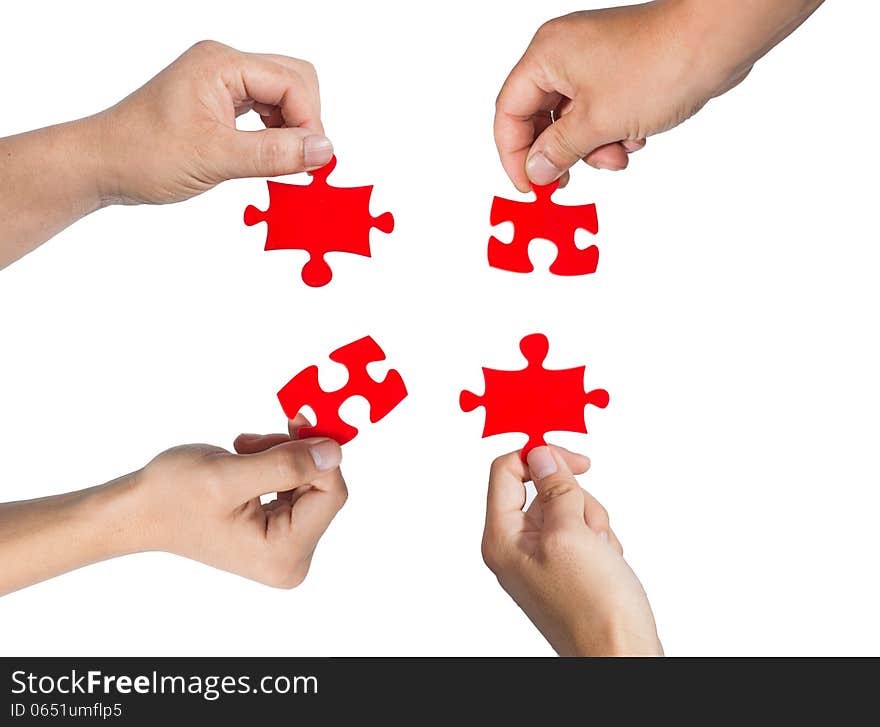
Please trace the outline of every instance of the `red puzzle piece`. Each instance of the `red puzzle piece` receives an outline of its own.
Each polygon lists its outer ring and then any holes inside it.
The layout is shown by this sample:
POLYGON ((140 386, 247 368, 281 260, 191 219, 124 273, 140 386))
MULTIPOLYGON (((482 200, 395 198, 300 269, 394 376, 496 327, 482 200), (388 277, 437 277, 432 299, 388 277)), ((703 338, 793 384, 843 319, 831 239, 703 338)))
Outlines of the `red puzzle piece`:
POLYGON ((587 434, 583 410, 588 403, 603 409, 609 404, 609 393, 602 389, 584 392, 585 366, 559 370, 549 370, 542 367, 549 349, 548 339, 542 334, 533 334, 522 338, 520 348, 528 363, 524 369, 514 371, 496 370, 483 367, 485 394, 478 396, 467 390, 460 393, 460 406, 466 413, 482 405, 486 410, 483 437, 510 432, 522 432, 528 435, 528 440, 521 453, 523 460, 532 448, 546 444, 543 436, 549 431, 567 431, 587 434))
POLYGON ((330 186, 326 179, 336 166, 335 155, 327 165, 311 173, 313 178, 309 185, 294 185, 268 181, 270 207, 265 212, 251 205, 246 208, 243 221, 249 226, 265 221, 267 225, 265 250, 300 249, 310 252, 310 259, 303 268, 302 279, 308 286, 319 287, 330 282, 333 272, 323 257, 329 252, 345 252, 368 257, 371 255, 369 234, 372 226, 389 234, 394 228, 394 218, 388 211, 377 217, 370 215, 369 206, 372 186, 344 188, 330 186))
POLYGON ((493 226, 511 220, 515 228, 512 242, 505 243, 492 236, 488 245, 489 266, 509 271, 527 273, 534 269, 529 257, 529 243, 536 238, 546 239, 554 243, 558 250, 556 259, 549 269, 551 273, 563 276, 574 276, 594 273, 597 269, 599 249, 594 245, 582 250, 575 245, 574 236, 576 229, 584 229, 595 235, 599 231, 595 204, 568 206, 555 204, 551 199, 559 184, 558 180, 549 185, 543 186, 531 185, 537 200, 529 202, 516 201, 498 197, 494 198, 489 219, 493 226))
POLYGON ((345 386, 333 392, 326 392, 319 386, 318 366, 310 366, 293 377, 278 393, 278 398, 285 413, 292 420, 305 405, 311 407, 317 416, 314 426, 300 429, 299 438, 320 436, 332 438, 341 445, 353 439, 358 430, 339 418, 339 407, 352 396, 363 396, 370 403, 370 421, 374 423, 382 419, 408 395, 403 379, 398 371, 391 369, 383 381, 379 382, 370 377, 366 370, 368 363, 384 360, 387 356, 371 337, 367 336, 336 350, 330 355, 330 359, 345 366, 349 372, 349 379, 345 386))

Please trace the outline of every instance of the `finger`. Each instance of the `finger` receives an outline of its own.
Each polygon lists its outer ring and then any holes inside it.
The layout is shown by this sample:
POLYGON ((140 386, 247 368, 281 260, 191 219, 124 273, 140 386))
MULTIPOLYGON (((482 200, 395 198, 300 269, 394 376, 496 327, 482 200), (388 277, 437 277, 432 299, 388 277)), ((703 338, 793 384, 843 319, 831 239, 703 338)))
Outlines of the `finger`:
POLYGON ((318 134, 323 134, 320 115, 320 98, 316 78, 310 65, 300 61, 295 64, 278 61, 283 57, 260 54, 242 54, 231 89, 235 97, 239 92, 256 103, 280 109, 286 126, 307 128, 318 134))
POLYGON ((297 440, 299 435, 299 431, 304 427, 312 426, 309 420, 302 413, 298 413, 295 418, 288 421, 288 428, 290 439, 297 440))
MULTIPOLYGON (((558 454, 562 456, 572 473, 576 475, 583 474, 588 471, 591 465, 589 458, 584 455, 573 452, 564 448, 551 445, 551 448, 558 454)), ((535 497, 526 510, 526 514, 533 525, 539 528, 543 526, 543 516, 542 501, 540 497, 535 497)), ((530 472, 526 476, 531 477, 530 472)))
POLYGON ((280 433, 276 434, 266 434, 266 435, 247 433, 242 433, 234 440, 233 447, 236 453, 241 454, 252 454, 260 452, 285 442, 290 441, 289 435, 280 433))
POLYGON ((558 106, 562 98, 554 89, 542 87, 537 70, 533 68, 530 62, 524 59, 516 65, 504 83, 497 99, 494 123, 494 136, 502 165, 513 183, 522 192, 529 191, 530 185, 525 166, 527 155, 535 139, 548 125, 550 111, 558 106))
MULTIPOLYGON (((493 462, 490 472, 489 490, 487 500, 487 522, 498 523, 511 515, 521 514, 526 501, 525 483, 531 481, 532 477, 530 470, 522 461, 519 450, 499 457, 493 462)), ((588 457, 554 445, 552 449, 562 458, 570 471, 576 474, 582 474, 589 470, 591 464, 588 457)), ((540 497, 535 500, 540 506, 540 497)))
POLYGON ((294 59, 287 59, 282 63, 277 58, 258 54, 240 54, 233 72, 227 82, 236 105, 252 102, 269 128, 259 132, 231 129, 223 138, 217 161, 218 173, 225 178, 284 175, 319 168, 329 162, 333 152, 332 143, 325 137, 320 117, 320 100, 316 77, 310 65, 294 59))
POLYGON ((564 458, 548 446, 533 448, 528 454, 527 461, 541 504, 545 526, 549 529, 564 529, 584 526, 584 500, 583 491, 575 479, 564 458))
POLYGON ((643 148, 646 144, 646 139, 644 138, 634 140, 625 140, 621 142, 621 143, 628 154, 639 150, 643 148))
POLYGON ((327 438, 315 438, 298 441, 288 441, 265 450, 251 454, 231 455, 220 458, 218 477, 237 502, 244 502, 261 495, 288 490, 313 482, 338 468, 342 457, 341 449, 337 443, 327 438))
POLYGON ((528 478, 527 469, 521 460, 519 452, 513 452, 497 458, 493 462, 490 471, 487 499, 487 506, 486 525, 487 529, 496 527, 505 528, 511 526, 514 518, 518 518, 521 514, 526 501, 526 492, 524 484, 528 478))
POLYGON ((335 516, 346 502, 348 494, 347 487, 340 470, 336 469, 328 474, 316 479, 304 493, 293 501, 291 512, 291 537, 293 541, 293 548, 299 553, 311 553, 335 516))
POLYGON ((583 489, 584 505, 584 520, 590 529, 596 533, 622 556, 623 552, 622 546, 616 535, 610 526, 609 515, 606 508, 591 494, 583 489))
POLYGON ((611 143, 599 147, 590 153, 584 158, 584 162, 597 169, 616 171, 624 169, 628 166, 628 154, 623 144, 619 142, 611 143))
POLYGON ((586 117, 583 105, 572 105, 567 113, 543 131, 528 151, 525 167, 529 179, 534 183, 540 185, 550 184, 561 176, 568 169, 579 160, 586 157, 599 148, 616 140, 593 126, 586 117))
POLYGON ((616 550, 620 556, 623 556, 623 549, 622 545, 613 530, 609 528, 608 533, 608 544, 616 550))
POLYGON ((215 154, 215 162, 218 175, 225 179, 252 177, 272 177, 317 169, 327 164, 333 156, 333 147, 329 139, 306 128, 268 128, 258 131, 230 130, 220 136, 218 147, 215 154))

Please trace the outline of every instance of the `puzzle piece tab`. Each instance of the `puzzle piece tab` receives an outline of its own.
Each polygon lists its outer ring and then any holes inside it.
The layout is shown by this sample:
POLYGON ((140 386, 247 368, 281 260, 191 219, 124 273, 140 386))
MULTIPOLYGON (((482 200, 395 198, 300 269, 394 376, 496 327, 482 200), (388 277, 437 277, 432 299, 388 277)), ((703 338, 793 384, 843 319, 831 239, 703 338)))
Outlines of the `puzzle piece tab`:
POLYGON ((568 206, 555 204, 551 199, 559 184, 558 180, 547 186, 531 185, 537 200, 529 202, 515 201, 495 196, 491 209, 490 221, 493 226, 509 221, 514 223, 514 237, 510 243, 505 243, 492 236, 488 244, 489 266, 509 271, 527 273, 534 269, 529 257, 529 243, 536 238, 546 239, 557 245, 557 256, 549 269, 551 273, 562 276, 575 276, 595 273, 598 264, 599 250, 594 244, 582 250, 575 245, 574 237, 576 229, 583 229, 593 234, 598 233, 598 222, 595 204, 568 206))
POLYGON ((302 280, 311 287, 321 287, 332 280, 332 270, 323 257, 330 252, 344 252, 369 257, 371 253, 369 234, 373 226, 388 234, 394 229, 394 220, 390 211, 373 218, 368 207, 373 186, 344 188, 330 186, 326 179, 336 166, 335 155, 328 164, 312 173, 312 182, 307 185, 292 185, 268 180, 270 206, 265 212, 252 205, 247 207, 244 213, 244 224, 251 226, 265 221, 267 225, 265 250, 298 249, 307 251, 311 257, 302 270, 302 280))
POLYGON ((510 371, 482 368, 485 381, 485 393, 480 397, 467 390, 460 393, 460 407, 466 413, 480 406, 485 407, 484 437, 511 432, 523 432, 529 437, 521 453, 523 460, 532 448, 546 444, 544 436, 549 431, 567 431, 587 434, 583 408, 589 403, 603 409, 609 404, 609 393, 602 389, 585 392, 584 387, 585 366, 550 371, 542 366, 549 349, 548 339, 542 334, 531 334, 520 341, 520 349, 528 363, 523 370, 510 371))
POLYGON ((278 393, 278 398, 285 413, 292 420, 303 407, 308 406, 314 410, 316 417, 314 426, 300 429, 299 438, 318 437, 330 437, 341 445, 354 438, 358 430, 340 418, 339 409, 346 400, 353 396, 363 396, 370 403, 370 422, 375 423, 382 419, 408 395, 401 373, 393 369, 389 371, 383 381, 375 381, 366 371, 367 364, 386 359, 385 353, 371 337, 367 336, 335 350, 331 355, 330 359, 348 368, 349 378, 345 386, 335 391, 327 392, 320 387, 317 366, 310 366, 293 377, 278 393))

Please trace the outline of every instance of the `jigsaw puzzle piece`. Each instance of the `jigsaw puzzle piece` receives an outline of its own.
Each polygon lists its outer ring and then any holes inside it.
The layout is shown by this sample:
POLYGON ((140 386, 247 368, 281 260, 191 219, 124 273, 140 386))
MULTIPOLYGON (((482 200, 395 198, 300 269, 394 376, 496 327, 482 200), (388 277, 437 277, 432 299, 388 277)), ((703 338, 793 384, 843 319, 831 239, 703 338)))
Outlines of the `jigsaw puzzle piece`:
MULTIPOLYGON (((489 266, 513 272, 525 273, 532 272, 534 268, 529 256, 529 244, 531 240, 519 227, 514 225, 514 237, 510 243, 505 243, 494 236, 490 238, 487 249, 489 266)), ((525 205, 532 204, 495 197, 490 212, 490 224, 493 226, 519 218, 521 208, 525 205)))
POLYGON ((532 334, 521 339, 520 349, 527 361, 526 368, 510 371, 482 368, 485 383, 484 394, 478 395, 466 390, 461 392, 459 402, 463 411, 468 412, 482 406, 485 411, 483 437, 512 432, 522 432, 528 439, 521 452, 523 460, 532 448, 546 444, 544 436, 549 431, 567 431, 587 434, 583 408, 589 404, 603 409, 609 404, 608 392, 600 388, 586 393, 584 387, 585 366, 557 370, 545 369, 543 365, 549 349, 549 342, 544 334, 532 334))
POLYGON ((328 176, 335 169, 337 162, 335 155, 327 165, 311 173, 312 179, 309 185, 294 185, 271 181, 267 181, 270 203, 265 212, 250 204, 244 211, 244 221, 249 227, 264 221, 268 225, 264 250, 304 250, 311 256, 302 271, 302 280, 311 287, 321 287, 332 280, 332 271, 324 256, 331 252, 342 252, 367 257, 371 256, 369 232, 374 227, 388 234, 394 229, 394 217, 389 211, 375 217, 368 211, 373 186, 351 187, 335 187, 328 184, 328 176))
POLYGON ((375 423, 381 420, 407 396, 407 390, 401 374, 395 369, 389 370, 382 381, 376 381, 367 372, 368 364, 386 359, 386 355, 379 345, 371 337, 367 336, 332 352, 330 359, 345 366, 350 371, 350 378, 345 388, 366 399, 370 406, 370 422, 375 423))
POLYGON ((351 441, 359 431, 339 417, 339 408, 347 396, 341 400, 332 392, 324 392, 319 383, 317 366, 310 366, 293 377, 278 393, 278 399, 288 419, 293 419, 306 405, 315 412, 315 421, 312 427, 304 427, 299 430, 299 438, 322 437, 329 437, 341 445, 351 441))
POLYGON ((408 395, 401 374, 392 368, 382 381, 377 381, 367 374, 367 364, 386 359, 385 353, 369 335, 338 349, 330 355, 330 359, 346 367, 350 375, 345 385, 336 391, 327 392, 320 387, 318 366, 310 366, 292 378, 278 393, 278 399, 288 419, 293 419, 305 406, 309 406, 315 413, 316 420, 313 426, 300 429, 299 436, 303 438, 316 437, 330 437, 342 445, 352 440, 359 431, 339 417, 339 408, 352 396, 363 396, 370 404, 370 422, 375 423, 382 419, 408 395))
POLYGON ((557 256, 550 268, 551 273, 562 276, 589 275, 597 270, 599 249, 594 245, 582 250, 577 247, 574 238, 577 229, 583 229, 593 234, 598 233, 598 220, 595 204, 571 206, 555 204, 551 198, 558 186, 557 181, 545 186, 531 185, 536 198, 531 203, 495 197, 490 212, 490 223, 494 226, 508 221, 514 223, 514 237, 510 243, 505 243, 493 236, 489 239, 488 258, 491 267, 519 273, 531 272, 534 268, 529 257, 529 245, 533 239, 547 239, 557 247, 557 256))

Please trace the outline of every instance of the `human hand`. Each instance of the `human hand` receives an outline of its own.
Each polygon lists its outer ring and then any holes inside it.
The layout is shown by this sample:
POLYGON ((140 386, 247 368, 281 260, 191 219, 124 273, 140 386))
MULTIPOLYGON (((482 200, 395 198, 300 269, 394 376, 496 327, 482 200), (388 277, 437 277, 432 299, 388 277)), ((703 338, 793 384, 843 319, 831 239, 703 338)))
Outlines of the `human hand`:
POLYGON ((530 181, 543 186, 563 176, 580 159, 598 169, 620 170, 628 165, 628 154, 644 147, 646 137, 671 129, 695 114, 708 100, 729 90, 745 78, 755 61, 796 28, 820 4, 822 0, 781 0, 766 4, 724 0, 707 3, 700 0, 658 0, 642 4, 575 13, 544 23, 507 79, 497 100, 494 133, 502 164, 516 187, 526 193, 530 181))
POLYGON ((572 473, 582 474, 590 468, 589 458, 557 447, 539 447, 529 452, 527 468, 517 451, 494 460, 490 474, 485 531, 482 546, 484 560, 504 588, 561 656, 635 655, 663 655, 651 609, 642 586, 622 556, 622 547, 609 525, 608 514, 596 500, 579 486, 572 473), (538 495, 525 511, 526 493, 524 483, 533 479, 538 495))
POLYGON ((292 588, 300 584, 308 572, 316 544, 347 499, 347 489, 339 468, 341 447, 330 439, 296 439, 297 430, 308 423, 300 416, 290 423, 290 434, 240 435, 235 441, 236 455, 210 445, 188 445, 165 451, 134 475, 137 506, 142 527, 141 541, 128 550, 161 550, 181 555, 279 588, 292 588), (275 501, 262 505, 259 496, 277 492, 275 501))
POLYGON ((100 194, 104 204, 170 203, 185 200, 231 178, 275 176, 319 168, 328 162, 334 152, 321 124, 318 82, 314 67, 305 61, 279 55, 244 53, 211 40, 197 43, 145 85, 113 107, 92 118, 108 158, 102 160, 100 194), (235 118, 251 110, 258 111, 267 129, 257 132, 236 130, 235 118))

